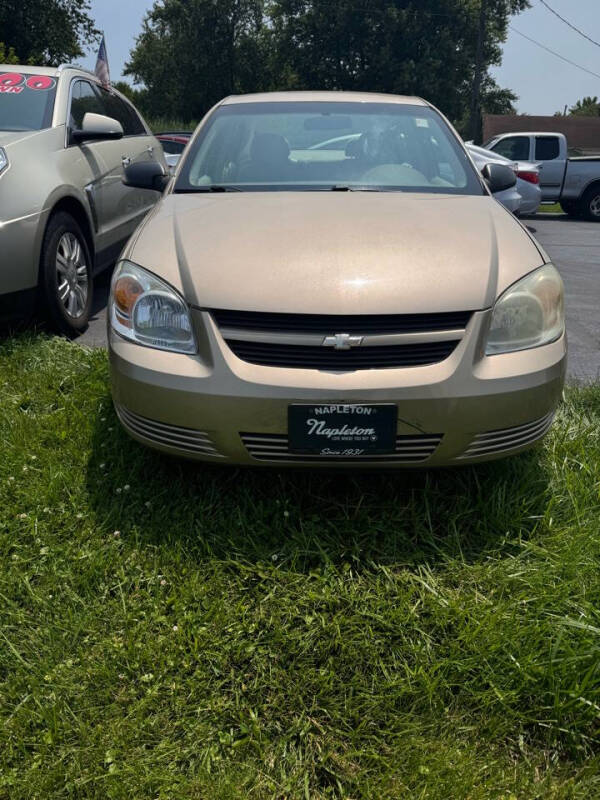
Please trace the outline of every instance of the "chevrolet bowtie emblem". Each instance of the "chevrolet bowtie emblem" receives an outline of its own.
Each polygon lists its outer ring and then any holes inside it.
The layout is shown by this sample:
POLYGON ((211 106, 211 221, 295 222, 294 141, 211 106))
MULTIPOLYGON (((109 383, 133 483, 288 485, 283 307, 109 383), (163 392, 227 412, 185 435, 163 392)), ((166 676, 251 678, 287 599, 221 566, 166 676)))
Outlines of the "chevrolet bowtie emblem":
POLYGON ((331 347, 338 350, 347 350, 353 347, 360 346, 363 340, 363 336, 351 335, 347 333, 339 333, 334 335, 325 337, 322 342, 322 346, 331 347))

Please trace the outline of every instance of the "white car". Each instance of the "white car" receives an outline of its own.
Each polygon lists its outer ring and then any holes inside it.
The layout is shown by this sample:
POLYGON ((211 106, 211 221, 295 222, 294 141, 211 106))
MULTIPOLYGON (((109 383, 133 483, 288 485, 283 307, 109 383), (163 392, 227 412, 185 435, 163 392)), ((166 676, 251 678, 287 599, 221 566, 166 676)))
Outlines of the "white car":
MULTIPOLYGON (((499 192, 494 193, 494 197, 512 213, 518 214, 521 206, 521 197, 516 185, 499 192)), ((488 157, 480 152, 480 149, 471 144, 465 144, 466 149, 478 170, 482 171, 487 164, 494 163, 498 163, 496 156, 488 157)), ((516 165, 511 164, 511 166, 516 173, 516 165)))
MULTIPOLYGON (((542 193, 540 185, 540 169, 537 163, 525 161, 513 161, 499 154, 469 143, 466 148, 480 169, 484 163, 500 163, 512 166, 515 170, 517 177, 517 183, 515 188, 521 198, 519 206, 516 210, 511 207, 510 210, 521 215, 531 215, 537 213, 542 200, 542 193)), ((501 202, 503 202, 502 198, 498 197, 501 202)))

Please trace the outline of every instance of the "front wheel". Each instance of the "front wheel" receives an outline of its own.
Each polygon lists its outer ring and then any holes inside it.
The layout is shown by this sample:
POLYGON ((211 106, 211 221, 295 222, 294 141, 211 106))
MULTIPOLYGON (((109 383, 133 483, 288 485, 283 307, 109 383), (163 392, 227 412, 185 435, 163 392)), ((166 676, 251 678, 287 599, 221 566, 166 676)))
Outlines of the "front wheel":
POLYGON ((91 311, 93 290, 92 263, 88 245, 79 225, 71 215, 65 212, 60 212, 51 217, 43 241, 41 260, 41 286, 50 322, 60 332, 73 336, 83 332, 87 327, 91 311))
POLYGON ((574 201, 563 200, 560 203, 562 209, 564 213, 572 217, 576 217, 578 214, 577 203, 574 201))
POLYGON ((578 205, 578 209, 582 218, 591 221, 600 222, 600 183, 588 188, 581 198, 578 205))

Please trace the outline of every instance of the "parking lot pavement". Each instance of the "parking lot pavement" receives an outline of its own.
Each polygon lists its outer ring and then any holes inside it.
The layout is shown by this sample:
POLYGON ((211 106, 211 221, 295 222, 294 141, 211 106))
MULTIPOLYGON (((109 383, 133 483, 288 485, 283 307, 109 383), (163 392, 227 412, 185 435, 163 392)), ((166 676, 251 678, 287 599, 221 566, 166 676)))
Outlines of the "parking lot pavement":
MULTIPOLYGON (((566 289, 567 325, 570 352, 568 369, 570 377, 582 380, 600 379, 600 224, 572 220, 560 215, 543 215, 524 220, 524 224, 531 230, 557 266, 562 274, 566 289)), ((90 346, 106 346, 106 307, 110 278, 106 272, 96 281, 94 310, 88 331, 77 340, 82 344, 90 346)))
POLYGON ((600 378, 600 227, 598 223, 573 220, 560 215, 541 214, 524 221, 558 268, 565 282, 566 300, 567 330, 569 341, 568 375, 572 378, 588 381, 600 378))

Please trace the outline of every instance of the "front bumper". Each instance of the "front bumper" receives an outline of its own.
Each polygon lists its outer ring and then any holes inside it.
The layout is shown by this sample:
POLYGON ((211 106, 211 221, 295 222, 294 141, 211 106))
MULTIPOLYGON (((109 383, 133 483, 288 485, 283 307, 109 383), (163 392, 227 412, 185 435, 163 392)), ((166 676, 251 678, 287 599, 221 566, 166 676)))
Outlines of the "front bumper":
POLYGON ((566 337, 540 348, 489 357, 483 356, 483 342, 491 311, 475 312, 460 343, 449 357, 437 364, 417 367, 337 372, 257 366, 238 359, 228 347, 208 312, 196 312, 195 325, 200 341, 200 355, 192 356, 165 352, 133 344, 109 330, 109 349, 113 399, 122 423, 134 439, 166 453, 218 463, 257 465, 314 465, 315 460, 286 455, 287 411, 290 403, 395 403, 398 408, 398 442, 427 442, 427 447, 414 446, 424 457, 402 459, 402 452, 393 458, 329 461, 320 458, 318 463, 337 467, 430 466, 477 462, 518 452, 534 444, 547 430, 562 393, 566 368, 566 337), (258 458, 251 442, 271 440, 275 447, 258 458))
POLYGON ((0 223, 0 250, 1 254, 0 277, 0 297, 36 288, 38 281, 39 263, 41 240, 48 216, 47 212, 37 212, 16 219, 4 220, 0 223))

